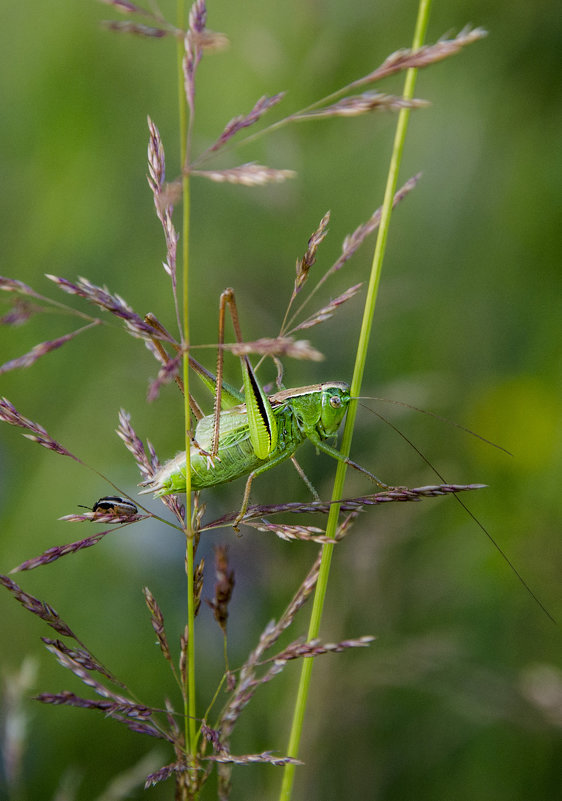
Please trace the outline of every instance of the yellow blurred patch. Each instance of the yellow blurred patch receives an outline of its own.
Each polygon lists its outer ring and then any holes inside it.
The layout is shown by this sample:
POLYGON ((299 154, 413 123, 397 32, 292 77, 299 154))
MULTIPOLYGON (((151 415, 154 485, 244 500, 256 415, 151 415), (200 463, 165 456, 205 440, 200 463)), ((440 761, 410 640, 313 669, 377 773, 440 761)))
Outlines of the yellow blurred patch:
POLYGON ((560 441, 561 425, 560 403, 547 385, 534 377, 522 376, 506 380, 480 393, 471 406, 470 415, 472 429, 509 450, 515 458, 511 460, 495 448, 479 449, 479 459, 495 464, 500 462, 507 467, 506 461, 510 462, 509 468, 519 471, 539 470, 552 461, 560 441))

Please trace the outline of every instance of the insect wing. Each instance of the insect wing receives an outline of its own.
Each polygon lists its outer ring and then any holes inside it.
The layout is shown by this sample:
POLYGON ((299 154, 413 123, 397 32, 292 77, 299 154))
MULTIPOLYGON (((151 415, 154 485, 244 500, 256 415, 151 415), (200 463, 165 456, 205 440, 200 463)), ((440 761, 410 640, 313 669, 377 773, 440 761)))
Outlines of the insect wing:
MULTIPOLYGON (((220 414, 220 435, 219 450, 220 448, 220 442, 224 442, 224 438, 239 430, 242 436, 248 436, 248 418, 245 404, 239 404, 239 405, 220 414)), ((214 415, 208 415, 200 420, 197 425, 195 432, 195 439, 200 448, 211 451, 214 431, 214 415)))
POLYGON ((274 451, 277 444, 277 424, 268 399, 258 381, 248 359, 246 359, 243 373, 249 431, 253 449, 258 458, 265 459, 274 451))

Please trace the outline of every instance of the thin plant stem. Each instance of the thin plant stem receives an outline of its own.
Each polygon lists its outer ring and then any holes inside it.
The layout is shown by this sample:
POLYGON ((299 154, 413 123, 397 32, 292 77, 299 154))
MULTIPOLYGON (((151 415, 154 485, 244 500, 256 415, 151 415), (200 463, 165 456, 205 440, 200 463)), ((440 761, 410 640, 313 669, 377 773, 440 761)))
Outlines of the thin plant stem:
MULTIPOLYGON (((194 610, 194 539, 192 527, 190 454, 189 359, 189 245, 190 223, 190 180, 188 172, 184 169, 189 155, 188 145, 192 123, 192 115, 187 120, 187 106, 184 88, 183 65, 184 43, 182 39, 177 46, 178 98, 180 138, 180 149, 182 169, 182 201, 182 295, 183 329, 182 342, 184 349, 183 369, 186 466, 186 491, 185 514, 186 556, 185 562, 187 577, 187 661, 186 684, 184 696, 185 734, 186 752, 194 758, 196 738, 195 658, 194 610)), ((177 0, 177 20, 180 31, 185 29, 185 0, 177 0)))
MULTIPOLYGON (((353 399, 361 394, 361 386, 383 262, 392 209, 409 116, 409 109, 403 108, 399 115, 385 191, 380 226, 374 253, 350 392, 353 399)), ((313 665, 313 659, 304 659, 302 668, 287 752, 288 756, 297 757, 302 731, 313 665)), ((308 632, 308 641, 318 637, 319 633, 333 550, 332 543, 324 546, 308 632)), ((412 47, 415 51, 423 45, 429 17, 431 0, 420 0, 412 47)), ((348 411, 340 451, 345 457, 349 457, 357 406, 356 401, 352 401, 348 411)), ((289 801, 294 783, 295 765, 285 765, 279 801, 289 801)), ((335 500, 342 497, 347 465, 338 461, 332 499, 335 500)), ((335 502, 331 507, 325 535, 333 540, 338 526, 339 505, 335 502)), ((407 99, 413 98, 417 69, 409 69, 406 75, 403 96, 407 99)))

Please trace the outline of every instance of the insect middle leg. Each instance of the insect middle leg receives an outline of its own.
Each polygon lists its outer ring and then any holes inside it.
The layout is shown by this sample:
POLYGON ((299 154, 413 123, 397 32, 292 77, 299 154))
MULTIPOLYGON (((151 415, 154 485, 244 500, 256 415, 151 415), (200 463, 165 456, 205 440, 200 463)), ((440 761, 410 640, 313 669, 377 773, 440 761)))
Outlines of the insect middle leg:
POLYGON ((311 493, 314 499, 314 501, 318 502, 320 501, 320 497, 317 491, 300 465, 294 456, 292 456, 291 461, 297 472, 311 493))
POLYGON ((276 466, 287 459, 287 453, 282 452, 272 458, 266 463, 256 468, 248 475, 241 507, 232 525, 237 532, 239 529, 239 524, 243 519, 247 511, 250 496, 251 488, 254 479, 261 474, 276 466))

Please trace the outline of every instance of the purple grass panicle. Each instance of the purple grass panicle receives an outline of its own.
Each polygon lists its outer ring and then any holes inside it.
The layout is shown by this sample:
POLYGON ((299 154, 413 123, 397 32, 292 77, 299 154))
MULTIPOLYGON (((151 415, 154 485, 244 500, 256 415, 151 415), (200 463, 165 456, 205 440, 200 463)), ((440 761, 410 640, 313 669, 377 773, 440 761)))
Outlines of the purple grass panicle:
POLYGON ((349 85, 349 89, 372 83, 408 69, 421 69, 457 54, 465 47, 487 36, 487 31, 481 28, 467 28, 463 29, 454 39, 441 39, 437 43, 422 46, 414 51, 410 49, 402 49, 392 54, 384 61, 382 65, 372 72, 349 85))
POLYGON ((238 115, 228 122, 219 138, 214 144, 210 146, 206 152, 210 153, 218 150, 222 147, 237 133, 241 130, 250 127, 260 120, 262 116, 275 106, 282 101, 287 92, 280 92, 270 97, 264 96, 257 101, 251 111, 246 115, 238 115))
POLYGON ((46 341, 34 346, 31 351, 15 359, 9 361, 0 366, 0 375, 14 369, 28 367, 35 363, 41 357, 61 347, 65 344, 84 331, 98 325, 100 321, 94 321, 87 325, 70 333, 50 341, 46 341))
POLYGON ((24 591, 11 579, 8 576, 0 575, 0 582, 13 596, 23 607, 44 621, 55 630, 58 634, 76 639, 76 637, 71 629, 58 614, 54 608, 47 603, 41 601, 35 597, 24 591))
POLYGON ((402 108, 419 109, 430 105, 427 100, 419 99, 408 100, 404 98, 375 92, 366 92, 359 95, 346 97, 331 105, 294 115, 293 119, 297 121, 333 117, 352 117, 375 111, 398 111, 402 108))
POLYGON ((69 294, 76 295, 105 310, 124 321, 127 330, 132 336, 144 339, 155 337, 154 329, 137 314, 132 309, 120 295, 110 293, 107 288, 97 286, 85 278, 79 278, 76 284, 62 277, 46 274, 48 278, 69 294))
POLYGON ((290 337, 280 337, 273 338, 264 338, 251 342, 226 344, 222 347, 237 356, 243 356, 251 354, 258 354, 264 356, 285 356, 299 360, 321 361, 325 358, 318 350, 311 346, 307 340, 295 340, 290 337))
POLYGON ((22 298, 16 297, 12 299, 11 309, 0 318, 0 325, 16 327, 25 324, 35 312, 42 310, 39 307, 22 298))
POLYGON ((308 241, 307 249, 303 257, 296 262, 296 275, 294 288, 291 302, 296 294, 300 292, 306 282, 311 267, 315 264, 318 248, 327 235, 331 213, 328 210, 321 220, 316 230, 311 236, 308 241))
POLYGON ((338 308, 351 299, 358 293, 363 284, 359 283, 347 289, 340 295, 299 324, 291 329, 291 333, 301 330, 307 329, 322 323, 331 318, 338 308))
POLYGON ((206 601, 213 611, 214 618, 219 625, 224 634, 226 635, 226 625, 228 617, 228 606, 231 599, 235 583, 234 570, 229 567, 228 558, 228 546, 214 546, 215 560, 215 576, 214 599, 206 601))
MULTIPOLYGON (((267 515, 290 512, 295 514, 308 513, 317 513, 328 514, 332 503, 339 503, 341 511, 361 511, 362 507, 374 506, 385 503, 400 502, 416 502, 426 498, 477 490, 486 488, 485 484, 456 485, 448 484, 430 485, 416 488, 398 487, 372 494, 354 497, 332 502, 313 501, 308 503, 293 502, 280 504, 268 505, 263 504, 248 506, 243 519, 244 524, 251 524, 252 521, 267 515)), ((232 523, 236 517, 236 513, 228 513, 213 521, 205 524, 201 530, 208 530, 232 523)))
MULTIPOLYGON (((79 551, 91 547, 101 541, 106 535, 115 531, 115 529, 110 529, 69 544, 51 547, 35 558, 29 559, 21 563, 10 571, 13 574, 19 572, 28 571, 44 565, 52 563, 62 557, 79 551)), ((85 515, 81 518, 86 519, 85 515)))
POLYGON ((50 436, 42 426, 20 414, 12 403, 7 398, 3 397, 0 400, 0 420, 24 429, 30 432, 29 434, 23 434, 23 436, 60 455, 69 457, 76 461, 81 462, 78 458, 50 436))
POLYGON ((191 113, 193 116, 195 100, 195 74, 203 53, 202 40, 202 36, 205 30, 207 10, 204 0, 196 0, 191 8, 189 16, 189 28, 184 39, 185 53, 183 63, 184 89, 187 103, 191 113))
POLYGON ((18 280, 0 276, 0 291, 15 292, 21 294, 28 295, 36 298, 40 297, 30 286, 18 280))
POLYGON ((148 120, 149 132, 148 159, 149 171, 148 182, 152 191, 157 215, 163 229, 166 247, 166 260, 163 265, 165 270, 171 279, 174 290, 176 286, 176 264, 178 235, 172 220, 173 206, 170 202, 170 195, 164 191, 165 183, 165 154, 159 130, 149 116, 148 120))
POLYGON ((151 623, 162 652, 166 660, 173 665, 171 653, 164 625, 164 616, 157 602, 148 587, 145 587, 143 591, 144 592, 146 604, 151 614, 151 623))
POLYGON ((131 424, 130 414, 122 408, 119 413, 119 424, 116 432, 125 445, 127 449, 132 455, 136 463, 143 480, 151 479, 160 466, 159 461, 150 443, 147 443, 149 449, 149 453, 147 453, 141 439, 139 438, 131 424))

